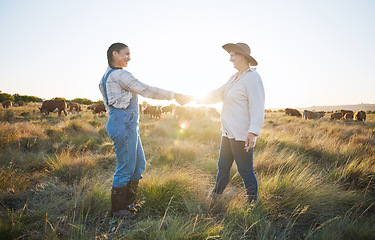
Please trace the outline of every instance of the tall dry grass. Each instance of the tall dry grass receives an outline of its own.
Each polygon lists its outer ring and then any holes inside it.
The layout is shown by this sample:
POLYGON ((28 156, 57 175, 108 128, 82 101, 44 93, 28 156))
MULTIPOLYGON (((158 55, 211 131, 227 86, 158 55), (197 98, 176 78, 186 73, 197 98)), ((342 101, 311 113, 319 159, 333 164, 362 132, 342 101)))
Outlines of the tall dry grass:
POLYGON ((160 121, 141 115, 140 131, 147 162, 147 168, 139 187, 139 200, 143 202, 143 209, 134 220, 121 220, 109 216, 111 182, 116 163, 112 142, 107 135, 105 127, 107 119, 106 115, 94 115, 90 112, 64 117, 51 116, 43 117, 35 110, 36 105, 10 109, 13 114, 11 119, 5 119, 3 109, 0 115, 0 239, 212 239, 375 239, 375 233, 373 229, 375 188, 373 178, 375 174, 375 115, 369 115, 366 124, 350 121, 331 121, 326 117, 320 120, 307 120, 286 116, 282 113, 268 112, 255 151, 254 164, 259 186, 259 202, 254 205, 246 204, 242 181, 234 165, 231 171, 231 181, 222 196, 215 202, 210 201, 209 194, 215 182, 221 134, 219 119, 204 119, 182 120, 170 115, 163 115, 160 121))

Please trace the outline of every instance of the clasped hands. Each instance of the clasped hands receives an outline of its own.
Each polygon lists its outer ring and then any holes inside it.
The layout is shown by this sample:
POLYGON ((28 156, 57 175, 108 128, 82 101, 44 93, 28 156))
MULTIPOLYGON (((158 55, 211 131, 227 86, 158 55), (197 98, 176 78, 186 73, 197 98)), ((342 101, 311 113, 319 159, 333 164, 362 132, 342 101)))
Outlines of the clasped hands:
POLYGON ((184 105, 194 100, 194 97, 187 95, 176 93, 174 95, 174 99, 176 100, 178 104, 183 105, 184 105))

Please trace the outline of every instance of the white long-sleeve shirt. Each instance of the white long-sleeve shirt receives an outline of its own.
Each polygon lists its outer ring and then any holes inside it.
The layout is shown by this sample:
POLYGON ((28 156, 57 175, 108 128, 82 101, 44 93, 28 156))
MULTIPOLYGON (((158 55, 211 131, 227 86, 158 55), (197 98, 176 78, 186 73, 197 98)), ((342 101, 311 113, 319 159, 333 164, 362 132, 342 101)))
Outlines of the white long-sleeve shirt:
POLYGON ((260 76, 255 69, 250 69, 236 80, 236 74, 231 77, 223 86, 209 93, 205 100, 203 102, 208 104, 220 102, 223 102, 221 117, 222 130, 223 136, 240 141, 246 141, 246 138, 249 132, 253 133, 257 136, 259 136, 261 132, 261 128, 264 122, 264 113, 265 95, 262 80, 260 76))

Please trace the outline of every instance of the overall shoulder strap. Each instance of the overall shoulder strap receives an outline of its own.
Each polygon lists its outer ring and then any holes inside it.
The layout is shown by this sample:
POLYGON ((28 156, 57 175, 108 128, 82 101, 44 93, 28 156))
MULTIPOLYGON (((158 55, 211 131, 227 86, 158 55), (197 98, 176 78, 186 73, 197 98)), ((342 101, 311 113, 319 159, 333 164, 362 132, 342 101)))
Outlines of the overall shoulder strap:
POLYGON ((112 70, 108 71, 108 73, 103 76, 102 80, 102 84, 105 96, 105 101, 107 105, 107 106, 111 106, 108 103, 107 89, 106 86, 107 80, 110 74, 111 73, 116 70, 118 69, 110 69, 112 70))

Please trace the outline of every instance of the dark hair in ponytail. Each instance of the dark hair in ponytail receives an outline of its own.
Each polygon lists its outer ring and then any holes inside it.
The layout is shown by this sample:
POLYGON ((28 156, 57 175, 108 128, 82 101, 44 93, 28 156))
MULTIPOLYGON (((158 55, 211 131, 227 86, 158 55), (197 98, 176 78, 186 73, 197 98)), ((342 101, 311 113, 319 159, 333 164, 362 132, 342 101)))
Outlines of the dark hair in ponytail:
POLYGON ((112 62, 113 58, 112 60, 113 54, 112 56, 113 51, 120 52, 120 50, 121 50, 128 47, 128 46, 122 43, 115 43, 111 45, 107 51, 107 58, 109 66, 113 69, 120 69, 122 68, 118 67, 112 65, 112 62))

